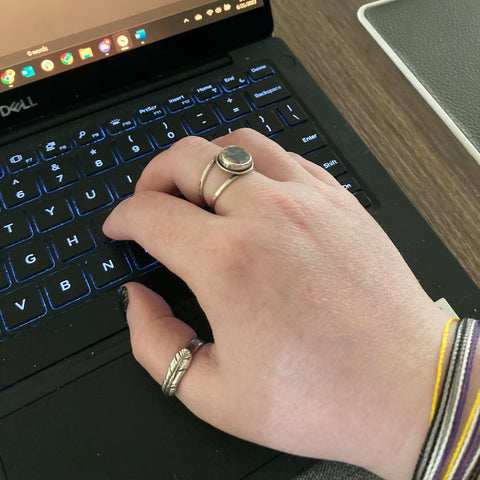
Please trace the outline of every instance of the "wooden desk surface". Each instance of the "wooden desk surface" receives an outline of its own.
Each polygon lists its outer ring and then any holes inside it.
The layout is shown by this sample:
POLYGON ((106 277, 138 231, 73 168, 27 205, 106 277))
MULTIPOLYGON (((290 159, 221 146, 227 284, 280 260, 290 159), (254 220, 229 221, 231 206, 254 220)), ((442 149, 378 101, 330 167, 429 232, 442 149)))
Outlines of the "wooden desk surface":
POLYGON ((271 0, 276 26, 275 35, 282 37, 300 59, 322 88, 412 201, 475 281, 480 287, 480 165, 476 163, 433 111, 372 39, 357 19, 356 12, 368 0, 271 0))

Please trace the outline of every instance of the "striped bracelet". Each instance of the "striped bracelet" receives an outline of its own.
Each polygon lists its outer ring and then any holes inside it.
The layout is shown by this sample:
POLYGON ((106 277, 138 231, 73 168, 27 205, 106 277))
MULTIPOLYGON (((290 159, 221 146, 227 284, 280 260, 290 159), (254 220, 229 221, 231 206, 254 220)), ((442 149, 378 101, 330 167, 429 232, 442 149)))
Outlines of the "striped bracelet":
POLYGON ((468 394, 469 385, 480 335, 480 321, 472 319, 466 319, 459 321, 440 396, 439 391, 444 356, 450 327, 457 319, 452 319, 447 325, 444 332, 432 409, 430 428, 414 473, 413 480, 478 480, 480 472, 480 390, 461 435, 455 446, 455 441, 459 432, 468 394))

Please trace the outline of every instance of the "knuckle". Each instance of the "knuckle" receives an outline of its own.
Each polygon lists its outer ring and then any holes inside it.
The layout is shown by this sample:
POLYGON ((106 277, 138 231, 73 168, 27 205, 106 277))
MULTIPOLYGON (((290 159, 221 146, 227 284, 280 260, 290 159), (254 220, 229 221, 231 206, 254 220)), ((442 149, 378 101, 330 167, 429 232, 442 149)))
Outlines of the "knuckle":
POLYGON ((276 189, 271 193, 269 201, 273 204, 274 210, 279 213, 282 219, 286 218, 289 222, 299 226, 301 229, 311 224, 312 217, 319 214, 316 202, 312 201, 305 193, 294 192, 294 193, 284 189, 276 189))
POLYGON ((147 190, 145 191, 141 191, 137 192, 132 196, 128 200, 128 212, 129 216, 134 216, 140 211, 146 207, 146 205, 152 201, 154 196, 155 196, 155 192, 147 190))
POLYGON ((229 135, 229 138, 236 143, 241 144, 249 143, 253 138, 257 138, 262 135, 253 129, 244 127, 236 130, 229 135))
POLYGON ((188 150, 196 149, 204 147, 210 143, 202 137, 194 136, 186 136, 175 143, 169 150, 170 152, 174 152, 188 150))

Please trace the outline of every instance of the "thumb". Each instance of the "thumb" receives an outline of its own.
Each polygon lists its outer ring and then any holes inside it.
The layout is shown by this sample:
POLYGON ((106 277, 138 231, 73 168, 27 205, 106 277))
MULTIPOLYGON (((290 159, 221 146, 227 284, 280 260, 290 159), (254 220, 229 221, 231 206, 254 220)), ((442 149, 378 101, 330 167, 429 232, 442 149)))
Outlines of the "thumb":
MULTIPOLYGON (((134 357, 160 385, 163 382, 171 362, 178 351, 186 347, 189 342, 196 337, 195 331, 188 325, 174 316, 172 310, 163 298, 140 283, 127 283, 121 293, 130 331, 130 339, 134 357)), ((216 423, 214 417, 216 408, 211 399, 217 397, 211 393, 220 390, 218 369, 213 351, 214 344, 205 344, 193 355, 192 362, 180 382, 176 395, 193 413, 208 421, 216 423)))

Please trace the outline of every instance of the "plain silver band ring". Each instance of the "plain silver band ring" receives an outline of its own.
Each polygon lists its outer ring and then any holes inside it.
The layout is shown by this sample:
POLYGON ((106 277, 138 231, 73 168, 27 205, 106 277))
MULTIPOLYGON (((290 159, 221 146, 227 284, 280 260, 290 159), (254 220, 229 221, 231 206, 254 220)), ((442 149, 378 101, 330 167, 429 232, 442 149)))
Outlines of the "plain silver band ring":
POLYGON ((217 158, 217 156, 215 156, 207 165, 204 170, 200 179, 199 186, 199 196, 201 204, 203 205, 207 203, 204 196, 204 189, 205 181, 210 171, 216 162, 217 158))
POLYGON ((211 200, 211 202, 209 206, 212 210, 214 210, 216 202, 218 198, 229 185, 238 178, 239 178, 239 175, 233 175, 223 183, 217 190, 214 194, 211 200))

